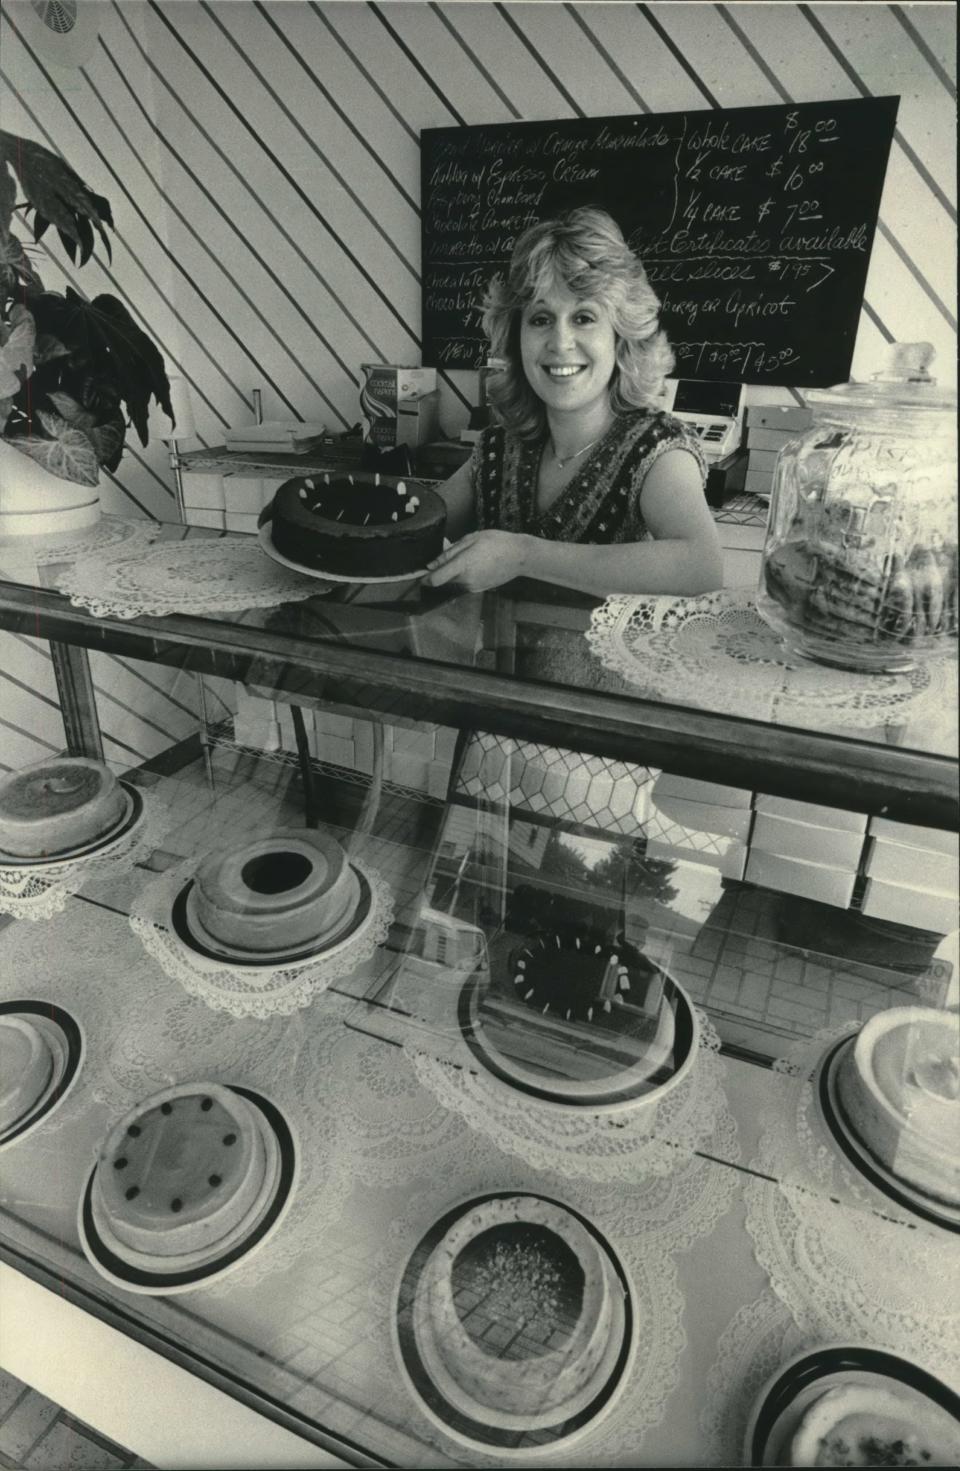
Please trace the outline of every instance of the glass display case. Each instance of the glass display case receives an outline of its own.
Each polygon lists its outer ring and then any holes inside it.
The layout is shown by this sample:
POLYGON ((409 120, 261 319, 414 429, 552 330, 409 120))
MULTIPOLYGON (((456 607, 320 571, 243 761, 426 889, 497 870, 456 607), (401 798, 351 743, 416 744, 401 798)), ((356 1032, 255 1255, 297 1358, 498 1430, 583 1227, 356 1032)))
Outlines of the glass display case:
MULTIPOLYGON (((0 551, 0 627, 48 643, 69 753, 107 759, 127 801, 108 848, 64 855, 59 867, 0 866, 0 1028, 11 1056, 39 1046, 48 1067, 32 1106, 0 1139, 0 1258, 350 1465, 780 1465, 861 1413, 878 1440, 911 1437, 934 1457, 952 1455, 960 1429, 960 1324, 951 1292, 960 1209, 954 1141, 957 972, 942 930, 892 923, 865 904, 876 821, 924 832, 948 859, 956 817, 956 714, 946 666, 853 707, 826 670, 820 700, 783 682, 732 680, 724 660, 749 663, 734 602, 707 608, 713 633, 687 637, 675 610, 644 674, 629 662, 657 632, 581 596, 521 583, 484 597, 351 587, 246 611, 95 612, 69 598, 71 562, 6 548, 0 551), (908 1071, 935 1114, 920 1169, 862 1129, 854 1039, 906 1027, 908 1071), (748 876, 761 817, 832 834, 852 873, 850 902, 809 897, 748 876), (184 733, 147 761, 122 763, 103 702, 107 659, 166 687, 186 715, 184 733), (325 916, 307 929, 247 924, 301 894, 325 916)), ((171 555, 204 533, 162 528, 171 555)))

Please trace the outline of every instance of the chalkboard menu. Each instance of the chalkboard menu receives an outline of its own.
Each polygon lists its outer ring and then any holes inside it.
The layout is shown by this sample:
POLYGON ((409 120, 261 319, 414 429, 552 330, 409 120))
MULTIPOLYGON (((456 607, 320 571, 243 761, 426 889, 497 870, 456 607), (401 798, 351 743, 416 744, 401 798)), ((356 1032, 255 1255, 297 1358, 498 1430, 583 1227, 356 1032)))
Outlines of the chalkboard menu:
POLYGON ((577 205, 598 205, 610 212, 640 256, 662 304, 662 321, 675 351, 678 377, 806 386, 847 381, 899 98, 884 97, 792 105, 435 129, 422 131, 423 362, 440 368, 475 368, 487 354, 479 306, 488 280, 507 266, 515 240, 529 224, 577 205))

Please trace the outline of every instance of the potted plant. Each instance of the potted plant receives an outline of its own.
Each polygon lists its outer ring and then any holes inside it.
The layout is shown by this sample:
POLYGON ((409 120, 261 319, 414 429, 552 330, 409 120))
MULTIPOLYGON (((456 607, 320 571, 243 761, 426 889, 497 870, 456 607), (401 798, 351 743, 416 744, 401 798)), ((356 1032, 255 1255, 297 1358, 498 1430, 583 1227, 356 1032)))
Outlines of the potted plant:
POLYGON ((122 457, 128 425, 133 425, 143 446, 148 444, 148 409, 153 398, 174 423, 170 387, 161 354, 117 297, 102 293, 89 301, 69 286, 62 292, 45 290, 27 247, 13 229, 15 221, 30 225, 38 242, 52 223, 71 262, 82 267, 93 252, 95 230, 110 260, 112 250, 105 228, 114 226, 108 200, 94 193, 63 159, 37 142, 0 130, 0 536, 69 530, 92 523, 99 517, 99 467, 115 470, 122 457))

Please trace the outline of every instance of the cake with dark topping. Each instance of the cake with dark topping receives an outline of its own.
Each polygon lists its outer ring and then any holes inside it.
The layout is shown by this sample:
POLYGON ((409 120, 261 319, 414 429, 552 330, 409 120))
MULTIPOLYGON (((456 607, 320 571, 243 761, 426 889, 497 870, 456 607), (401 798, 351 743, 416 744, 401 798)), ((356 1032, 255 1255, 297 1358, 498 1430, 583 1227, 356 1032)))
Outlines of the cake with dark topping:
POLYGON ((586 923, 554 924, 512 947, 488 986, 473 990, 467 1042, 490 1068, 511 1083, 572 1104, 602 1106, 630 1097, 637 1101, 669 1082, 693 1049, 693 1037, 687 1038, 680 1058, 672 984, 663 971, 620 935, 586 923))
POLYGON ((128 806, 125 791, 103 762, 84 757, 53 757, 0 778, 0 853, 22 858, 38 859, 89 846, 118 826, 128 806))
POLYGON ((357 472, 333 477, 327 473, 289 480, 278 489, 272 506, 271 537, 276 550, 291 561, 312 569, 358 580, 418 573, 442 551, 447 508, 441 496, 421 482, 357 472))

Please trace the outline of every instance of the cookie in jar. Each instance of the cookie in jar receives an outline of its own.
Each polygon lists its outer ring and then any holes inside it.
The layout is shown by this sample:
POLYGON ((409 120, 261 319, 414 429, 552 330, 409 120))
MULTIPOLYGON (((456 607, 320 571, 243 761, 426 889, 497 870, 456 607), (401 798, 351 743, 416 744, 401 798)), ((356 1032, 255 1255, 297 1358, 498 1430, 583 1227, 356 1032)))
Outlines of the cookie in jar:
POLYGON ((758 603, 759 611, 795 654, 858 671, 901 671, 953 647, 958 625, 956 393, 939 388, 926 370, 933 354, 928 344, 900 344, 887 370, 867 384, 855 383, 805 394, 815 415, 813 427, 783 448, 777 463, 758 603))

